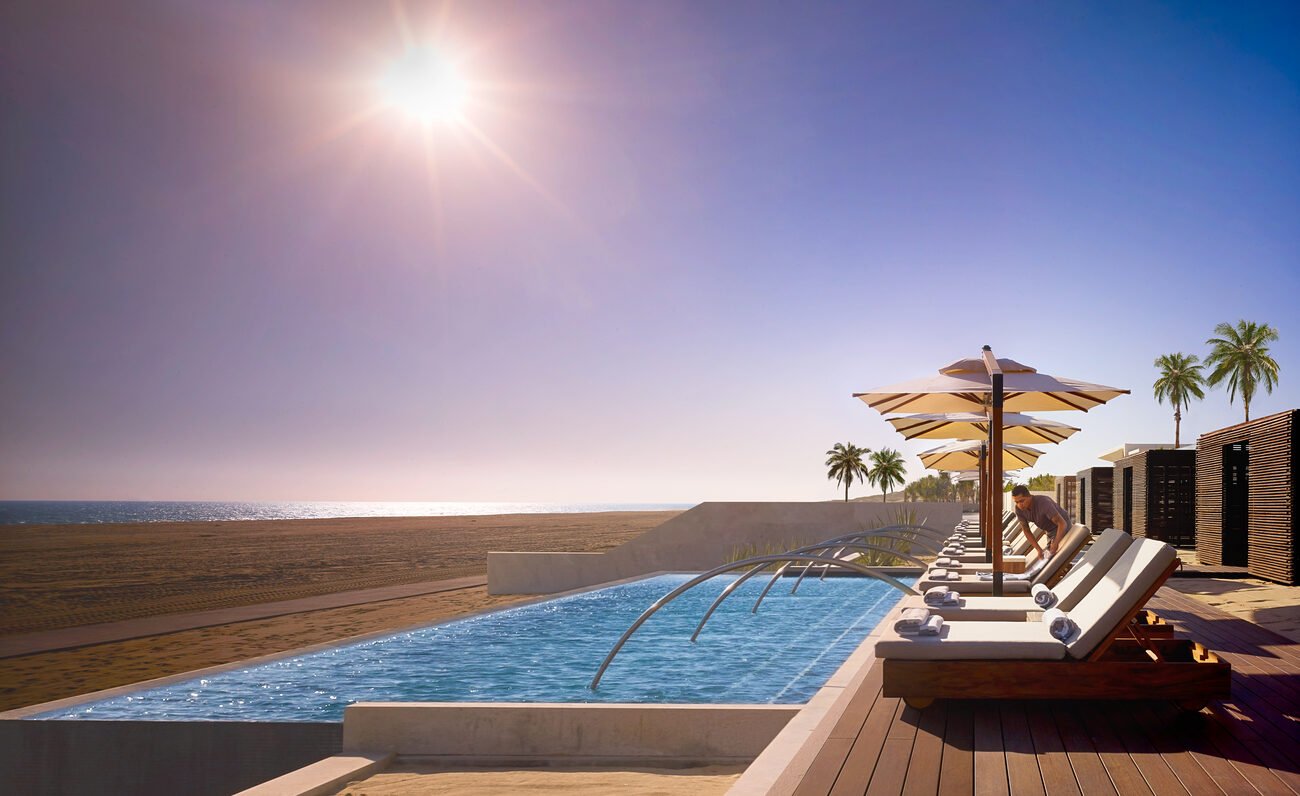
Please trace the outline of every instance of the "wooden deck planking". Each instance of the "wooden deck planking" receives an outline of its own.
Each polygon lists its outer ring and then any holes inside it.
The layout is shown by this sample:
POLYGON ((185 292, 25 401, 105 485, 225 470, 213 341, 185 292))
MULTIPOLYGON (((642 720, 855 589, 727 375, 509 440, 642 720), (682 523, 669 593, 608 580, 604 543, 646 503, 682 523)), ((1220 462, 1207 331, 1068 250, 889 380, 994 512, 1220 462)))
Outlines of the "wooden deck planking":
POLYGON ((1009 796, 1009 789, 1007 763, 1003 743, 1000 711, 995 709, 975 710, 973 728, 975 792, 983 796, 1009 796))
POLYGON ((1007 701, 999 706, 1001 719, 1009 785, 1012 796, 1038 796, 1045 793, 1032 738, 1025 714, 1023 703, 1007 701))
POLYGON ((1102 765, 1116 792, 1120 794, 1146 794, 1154 792, 1139 770, 1136 762, 1119 739, 1113 720, 1108 717, 1103 719, 1097 705, 1084 704, 1075 709, 1075 713, 1083 730, 1089 735, 1102 765))
POLYGON ((1180 714, 1170 703, 1056 702, 973 700, 941 700, 922 712, 880 695, 880 667, 876 663, 802 781, 796 793, 1019 794, 1195 794, 1210 793, 1300 796, 1300 721, 1293 706, 1300 703, 1300 645, 1166 588, 1150 604, 1175 626, 1179 634, 1205 643, 1234 665, 1233 698, 1195 714, 1180 714))
POLYGON ((902 792, 906 796, 934 795, 938 792, 940 768, 942 760, 947 719, 947 704, 940 702, 919 713, 917 731, 902 792))

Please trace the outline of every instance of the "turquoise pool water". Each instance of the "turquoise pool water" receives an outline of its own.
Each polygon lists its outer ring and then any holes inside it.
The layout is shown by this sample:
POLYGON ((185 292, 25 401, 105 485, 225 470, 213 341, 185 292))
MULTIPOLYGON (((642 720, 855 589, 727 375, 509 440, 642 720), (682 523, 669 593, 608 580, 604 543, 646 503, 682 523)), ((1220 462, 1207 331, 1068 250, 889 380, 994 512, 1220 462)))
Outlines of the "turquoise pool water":
POLYGON ((667 575, 427 627, 166 686, 143 690, 35 717, 43 719, 341 721, 345 705, 358 701, 635 702, 640 703, 799 703, 808 700, 899 599, 902 593, 877 580, 845 577, 805 580, 795 595, 789 594, 793 579, 787 577, 770 592, 756 615, 750 610, 767 577, 748 580, 717 610, 696 644, 688 639, 709 604, 735 577, 718 577, 683 594, 644 624, 619 653, 594 693, 587 685, 616 640, 645 608, 691 576, 667 575))

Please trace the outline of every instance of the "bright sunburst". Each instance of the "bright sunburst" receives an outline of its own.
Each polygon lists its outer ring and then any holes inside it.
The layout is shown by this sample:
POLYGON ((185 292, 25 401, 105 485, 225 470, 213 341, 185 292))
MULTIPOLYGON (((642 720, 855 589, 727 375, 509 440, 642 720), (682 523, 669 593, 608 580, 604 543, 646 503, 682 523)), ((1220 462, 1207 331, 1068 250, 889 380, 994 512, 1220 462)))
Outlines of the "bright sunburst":
POLYGON ((411 49, 390 64, 380 80, 380 89, 385 105, 425 125, 444 123, 461 122, 468 97, 467 85, 454 62, 429 47, 418 47, 411 49))

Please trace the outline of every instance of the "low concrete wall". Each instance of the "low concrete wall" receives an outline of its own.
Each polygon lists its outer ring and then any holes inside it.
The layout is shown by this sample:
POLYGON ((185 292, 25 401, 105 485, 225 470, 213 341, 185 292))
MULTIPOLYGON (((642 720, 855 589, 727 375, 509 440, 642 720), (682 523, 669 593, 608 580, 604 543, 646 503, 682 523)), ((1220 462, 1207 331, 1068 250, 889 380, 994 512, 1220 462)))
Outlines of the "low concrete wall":
POLYGON ((338 723, 296 723, 31 720, 4 720, 0 722, 0 780, 6 792, 25 794, 194 794, 231 794, 340 752, 344 728, 338 723))
POLYGON ((746 761, 754 759, 804 706, 800 705, 665 705, 470 703, 358 703, 345 709, 343 748, 348 754, 394 753, 401 757, 434 757, 465 761, 584 762, 655 760, 681 763, 746 761))
POLYGON ((947 532, 962 518, 959 503, 923 503, 817 502, 813 503, 704 503, 620 546, 604 553, 551 553, 489 552, 488 559, 488 589, 490 594, 549 594, 659 571, 706 571, 736 557, 776 552, 840 535, 890 523, 900 510, 914 512, 919 522, 947 532))

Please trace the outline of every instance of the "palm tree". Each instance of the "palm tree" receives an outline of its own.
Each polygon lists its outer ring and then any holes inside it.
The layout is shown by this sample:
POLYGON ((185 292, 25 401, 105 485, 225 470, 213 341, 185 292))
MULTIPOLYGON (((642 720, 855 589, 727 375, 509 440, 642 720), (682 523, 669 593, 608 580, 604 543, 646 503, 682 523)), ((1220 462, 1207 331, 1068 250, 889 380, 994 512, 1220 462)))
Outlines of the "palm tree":
POLYGON ((848 502, 848 491, 855 478, 861 482, 867 482, 869 478, 869 470, 863 461, 863 457, 871 454, 871 450, 864 448, 859 448, 851 443, 836 443, 832 449, 827 452, 828 458, 825 464, 829 467, 828 479, 835 479, 838 484, 843 483, 845 491, 845 501, 848 502))
POLYGON ((869 473, 869 479, 882 487, 882 502, 886 502, 889 488, 903 484, 905 480, 905 463, 903 457, 897 450, 886 448, 870 455, 872 466, 869 473))
POLYGON ((1161 355, 1153 363, 1160 371, 1160 377, 1153 383, 1154 394, 1158 402, 1163 404, 1167 398, 1174 407, 1175 431, 1175 448, 1180 446, 1180 431, 1181 409, 1190 403, 1191 398, 1204 399, 1203 386, 1205 382, 1197 356, 1180 353, 1161 355))
POLYGON ((1279 340, 1278 331, 1267 324, 1261 324, 1240 320, 1235 327, 1227 323, 1220 323, 1215 328, 1216 336, 1205 341, 1214 347, 1203 364, 1214 368, 1208 378, 1209 385, 1214 386, 1227 379, 1230 404, 1239 389, 1242 395, 1245 411, 1245 421, 1249 422, 1250 402, 1258 385, 1262 384, 1270 394, 1277 382, 1279 367, 1275 360, 1269 356, 1267 344, 1279 340))

